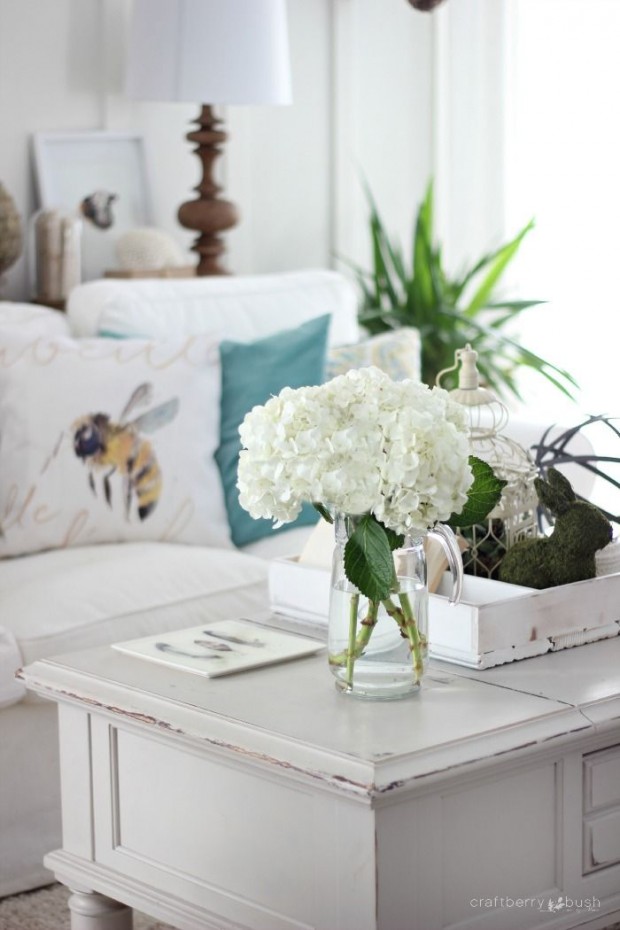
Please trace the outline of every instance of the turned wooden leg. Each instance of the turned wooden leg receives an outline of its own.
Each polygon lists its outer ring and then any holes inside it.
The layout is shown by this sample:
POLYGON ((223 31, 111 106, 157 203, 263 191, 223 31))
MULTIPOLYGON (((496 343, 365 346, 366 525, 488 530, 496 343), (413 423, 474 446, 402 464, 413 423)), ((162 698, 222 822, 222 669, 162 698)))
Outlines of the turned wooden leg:
POLYGON ((68 904, 71 912, 71 930, 132 930, 133 926, 132 909, 110 898, 94 892, 72 891, 68 904))

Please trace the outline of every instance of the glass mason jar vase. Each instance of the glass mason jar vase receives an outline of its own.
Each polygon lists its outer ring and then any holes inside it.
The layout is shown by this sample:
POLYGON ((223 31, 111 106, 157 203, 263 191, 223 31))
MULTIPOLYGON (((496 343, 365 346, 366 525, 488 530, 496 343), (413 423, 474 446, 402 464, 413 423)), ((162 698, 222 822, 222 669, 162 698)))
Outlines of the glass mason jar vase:
MULTIPOLYGON (((334 519, 335 535, 328 624, 328 660, 338 690, 362 699, 387 700, 405 697, 420 690, 428 649, 428 599, 424 538, 405 538, 403 547, 393 552, 394 570, 393 588, 388 599, 380 601, 368 600, 347 578, 344 565, 344 549, 350 534, 354 528, 354 518, 340 513, 334 519)), ((446 527, 438 527, 430 534, 438 538, 445 550, 454 579, 453 603, 459 599, 462 580, 462 562, 454 534, 446 527)))

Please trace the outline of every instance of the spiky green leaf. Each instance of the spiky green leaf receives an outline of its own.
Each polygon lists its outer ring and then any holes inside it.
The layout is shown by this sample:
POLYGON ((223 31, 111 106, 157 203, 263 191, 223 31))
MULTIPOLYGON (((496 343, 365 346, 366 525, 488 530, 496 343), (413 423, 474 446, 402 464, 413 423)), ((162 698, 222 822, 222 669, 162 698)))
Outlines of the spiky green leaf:
POLYGON ((487 385, 502 398, 519 397, 516 375, 519 366, 528 366, 571 399, 576 383, 569 373, 531 352, 506 335, 506 328, 519 315, 543 301, 498 299, 495 291, 508 265, 513 259, 533 225, 532 220, 509 242, 484 256, 458 276, 448 277, 444 269, 441 248, 435 243, 433 229, 434 193, 432 179, 417 210, 408 264, 404 259, 400 245, 390 239, 367 182, 363 184, 370 209, 370 229, 373 252, 372 271, 365 271, 349 263, 357 280, 362 299, 359 321, 371 336, 407 325, 420 331, 422 380, 432 387, 439 371, 453 366, 455 351, 469 342, 478 353, 478 367, 487 385))
POLYGON ((473 316, 487 305, 499 280, 517 252, 524 238, 534 225, 534 221, 530 220, 528 224, 509 242, 497 250, 489 265, 488 270, 463 312, 468 316, 473 316))

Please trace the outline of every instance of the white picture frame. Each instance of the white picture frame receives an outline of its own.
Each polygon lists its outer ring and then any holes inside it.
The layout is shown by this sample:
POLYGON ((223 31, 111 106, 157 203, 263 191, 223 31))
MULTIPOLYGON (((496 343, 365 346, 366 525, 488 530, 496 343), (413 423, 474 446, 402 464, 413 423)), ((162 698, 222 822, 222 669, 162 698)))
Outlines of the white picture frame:
POLYGON ((105 271, 119 267, 114 244, 121 234, 131 229, 152 225, 153 215, 145 143, 141 133, 127 132, 92 131, 88 132, 38 132, 33 134, 34 165, 39 207, 43 209, 57 209, 83 218, 82 248, 82 279, 87 280, 102 277, 105 271), (83 214, 81 204, 96 191, 106 191, 116 196, 111 206, 113 220, 110 228, 100 228, 83 214))

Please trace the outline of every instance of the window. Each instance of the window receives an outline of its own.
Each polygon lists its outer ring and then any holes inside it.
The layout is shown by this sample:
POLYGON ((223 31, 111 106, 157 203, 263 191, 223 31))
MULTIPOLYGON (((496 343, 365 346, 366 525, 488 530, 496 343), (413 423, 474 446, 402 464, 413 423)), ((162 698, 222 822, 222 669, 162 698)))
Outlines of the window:
POLYGON ((575 423, 580 411, 620 415, 620 400, 615 385, 618 352, 616 332, 620 309, 620 121, 618 101, 620 94, 620 0, 450 0, 435 13, 438 59, 435 107, 436 135, 435 169, 440 205, 438 230, 451 266, 456 268, 516 234, 532 216, 537 221, 510 270, 510 292, 548 302, 523 313, 516 334, 524 345, 572 373, 580 383, 579 410, 539 376, 525 372, 522 381, 528 413, 550 422, 575 423))
MULTIPOLYGON (((537 225, 519 259, 519 288, 523 296, 546 298, 548 305, 525 314, 520 328, 523 343, 571 371, 581 385, 579 404, 586 412, 620 415, 616 373, 618 366, 618 321, 620 314, 620 120, 618 102, 620 91, 620 3, 616 0, 510 0, 507 37, 510 67, 507 73, 505 190, 507 227, 513 229, 533 215, 537 225)), ((528 397, 556 412, 561 406, 557 390, 541 390, 540 379, 525 379, 528 397)), ((566 408, 566 414, 574 418, 574 408, 566 408)))

